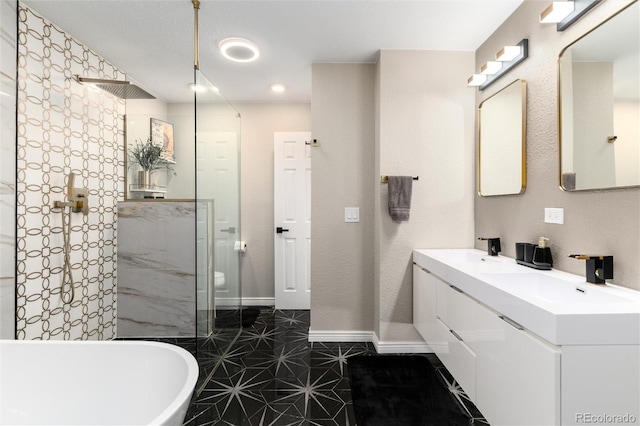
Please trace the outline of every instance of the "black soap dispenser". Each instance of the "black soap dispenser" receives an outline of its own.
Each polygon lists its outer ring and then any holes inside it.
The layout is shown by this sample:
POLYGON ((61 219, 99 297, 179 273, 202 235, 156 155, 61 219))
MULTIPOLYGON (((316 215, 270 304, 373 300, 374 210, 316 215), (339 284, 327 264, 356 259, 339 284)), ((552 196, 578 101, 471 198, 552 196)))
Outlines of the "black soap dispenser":
POLYGON ((549 239, 544 237, 540 237, 538 242, 538 246, 534 250, 532 263, 538 267, 542 268, 546 268, 550 269, 553 265, 553 261, 550 249, 548 246, 549 239))

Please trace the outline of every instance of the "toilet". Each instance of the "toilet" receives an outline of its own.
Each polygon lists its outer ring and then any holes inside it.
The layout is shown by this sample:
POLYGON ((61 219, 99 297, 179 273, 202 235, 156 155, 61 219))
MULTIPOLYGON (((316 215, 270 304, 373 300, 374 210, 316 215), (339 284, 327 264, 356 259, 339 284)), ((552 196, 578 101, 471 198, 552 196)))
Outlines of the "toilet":
POLYGON ((225 283, 225 276, 224 272, 214 271, 214 288, 218 289, 223 287, 225 283))

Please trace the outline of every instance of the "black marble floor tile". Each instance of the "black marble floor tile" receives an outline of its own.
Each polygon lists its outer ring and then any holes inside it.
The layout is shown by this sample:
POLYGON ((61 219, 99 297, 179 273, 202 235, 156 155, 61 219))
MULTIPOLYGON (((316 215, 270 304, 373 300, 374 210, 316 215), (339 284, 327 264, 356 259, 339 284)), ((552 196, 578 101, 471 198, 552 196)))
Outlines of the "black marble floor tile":
MULTIPOLYGON (((310 318, 309 311, 282 311, 262 307, 260 314, 252 326, 244 328, 230 348, 228 336, 217 336, 208 341, 197 341, 197 353, 202 372, 206 372, 208 380, 201 384, 201 392, 194 396, 184 424, 190 426, 211 425, 261 425, 328 425, 351 426, 356 425, 350 390, 347 360, 350 356, 377 353, 372 343, 320 343, 307 341, 310 318), (227 351, 219 350, 227 344, 227 351)), ((448 387, 470 417, 470 424, 487 424, 476 409, 435 356, 429 355, 442 379, 443 386, 448 387)))

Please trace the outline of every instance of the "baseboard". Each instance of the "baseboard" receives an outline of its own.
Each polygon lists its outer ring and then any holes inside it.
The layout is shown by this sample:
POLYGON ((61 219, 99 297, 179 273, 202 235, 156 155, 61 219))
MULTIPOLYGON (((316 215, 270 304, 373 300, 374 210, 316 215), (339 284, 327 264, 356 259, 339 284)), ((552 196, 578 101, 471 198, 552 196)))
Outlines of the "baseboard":
POLYGON ((373 342, 374 335, 374 331, 321 331, 309 330, 308 337, 308 342, 373 342))
POLYGON ((379 341, 375 334, 373 344, 378 354, 397 354, 420 353, 431 353, 433 352, 426 342, 415 341, 395 342, 387 342, 379 341))
POLYGON ((275 297, 242 297, 242 306, 275 306, 275 297))
POLYGON ((377 352, 381 354, 388 354, 425 353, 429 353, 433 352, 429 346, 424 342, 416 341, 394 342, 383 342, 379 341, 377 335, 372 331, 325 331, 309 330, 308 342, 369 342, 373 344, 377 352))
POLYGON ((250 306, 275 306, 275 301, 274 297, 244 297, 240 299, 235 297, 228 298, 220 297, 216 297, 216 306, 222 308, 227 307, 250 306))

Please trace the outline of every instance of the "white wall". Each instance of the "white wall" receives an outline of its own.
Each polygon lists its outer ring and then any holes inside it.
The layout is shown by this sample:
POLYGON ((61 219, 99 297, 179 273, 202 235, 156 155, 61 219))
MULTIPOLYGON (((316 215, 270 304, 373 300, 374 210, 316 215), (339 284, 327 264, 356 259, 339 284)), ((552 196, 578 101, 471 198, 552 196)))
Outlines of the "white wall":
POLYGON ((274 295, 274 203, 273 140, 274 132, 311 131, 311 112, 309 104, 273 104, 247 103, 233 105, 241 114, 241 170, 241 197, 242 239, 247 242, 247 252, 243 253, 241 262, 242 294, 245 303, 256 304, 272 304, 274 295))
POLYGON ((376 186, 374 168, 374 84, 375 64, 314 64, 312 68, 312 137, 318 140, 320 146, 312 148, 312 165, 311 280, 311 332, 338 332, 371 331, 374 323, 373 303, 374 281, 374 214, 373 191, 376 186), (344 223, 344 207, 360 207, 360 223, 344 223))
POLYGON ((15 164, 16 153, 15 149, 16 121, 16 65, 17 43, 16 37, 17 31, 17 1, 3 0, 0 3, 0 134, 0 268, 0 339, 13 339, 15 335, 15 234, 16 227, 15 220, 16 185, 15 164))
POLYGON ((412 323, 412 252, 413 248, 470 247, 474 240, 473 203, 475 183, 474 168, 474 92, 464 84, 474 64, 473 52, 454 52, 383 50, 380 54, 377 68, 379 112, 377 118, 376 180, 381 174, 419 176, 419 181, 414 181, 410 221, 395 223, 388 214, 388 197, 387 186, 378 183, 374 189, 376 222, 375 229, 377 241, 375 271, 379 295, 379 339, 383 341, 415 340, 413 327, 406 327, 412 323))
POLYGON ((640 103, 637 101, 627 101, 617 100, 614 105, 614 134, 619 138, 615 143, 616 185, 622 186, 629 185, 636 185, 640 180, 640 143, 633 143, 633 141, 640 141, 640 103))
MULTIPOLYGON (((484 91, 477 91, 477 104, 515 78, 525 79, 528 85, 527 116, 527 188, 523 195, 482 198, 477 197, 475 204, 475 223, 477 235, 501 236, 503 254, 515 258, 515 242, 536 242, 539 236, 550 237, 555 268, 580 275, 584 274, 585 263, 566 257, 571 253, 614 255, 615 278, 613 282, 640 290, 640 188, 634 188, 594 191, 563 192, 559 188, 558 157, 558 130, 557 59, 562 49, 630 2, 625 0, 603 2, 564 32, 557 32, 554 25, 540 25, 537 17, 546 5, 536 1, 525 1, 509 18, 476 52, 476 67, 494 57, 495 53, 506 44, 515 43, 525 37, 529 39, 529 57, 503 78, 484 91), (547 224, 543 222, 545 207, 561 207, 565 209, 565 225, 547 224)), ((484 249, 486 245, 477 241, 476 247, 484 249)), ((474 69, 468 69, 470 75, 474 69)))
MULTIPOLYGON (((273 304, 274 291, 273 206, 273 132, 306 131, 311 130, 311 113, 309 104, 279 104, 247 103, 233 105, 234 112, 228 105, 203 105, 199 106, 200 125, 215 131, 240 131, 241 142, 241 235, 248 245, 248 251, 241 255, 242 295, 247 304, 273 304), (242 117, 237 121, 234 110, 242 117)), ((169 121, 174 125, 176 163, 166 178, 169 183, 167 199, 191 199, 195 196, 194 175, 195 146, 193 142, 193 104, 170 104, 163 107, 159 101, 136 101, 131 105, 127 104, 127 116, 135 118, 141 124, 128 129, 128 134, 139 128, 139 134, 148 134, 148 121, 151 116, 169 121)))
POLYGON ((614 144, 609 144, 606 137, 614 135, 613 84, 613 62, 574 62, 572 67, 573 93, 574 140, 573 145, 574 171, 576 175, 576 189, 595 188, 606 188, 615 186, 615 161, 614 144))
POLYGON ((465 86, 467 70, 473 67, 473 53, 383 50, 377 64, 313 64, 312 134, 321 143, 312 153, 313 178, 312 203, 312 303, 311 332, 340 333, 358 331, 374 331, 380 344, 399 342, 422 342, 412 325, 412 249, 417 248, 444 247, 467 247, 473 244, 474 147, 473 143, 474 93, 465 86), (397 223, 389 218, 387 185, 379 183, 381 174, 420 176, 414 183, 411 216, 409 222, 397 223), (348 206, 360 206, 360 224, 344 223, 344 208, 348 206))

